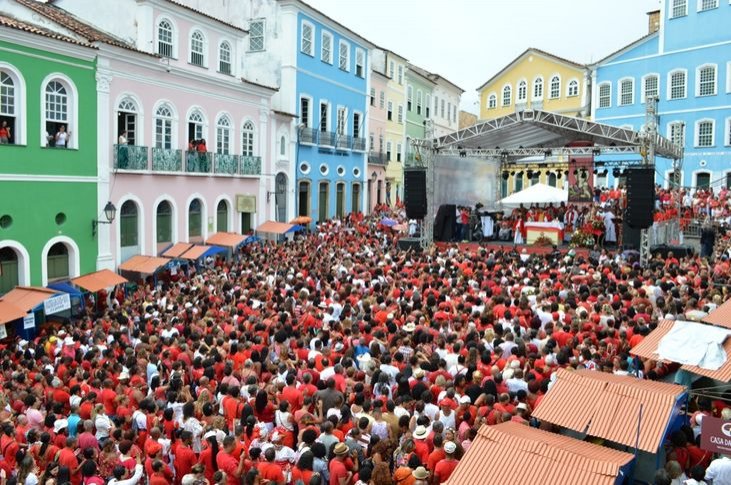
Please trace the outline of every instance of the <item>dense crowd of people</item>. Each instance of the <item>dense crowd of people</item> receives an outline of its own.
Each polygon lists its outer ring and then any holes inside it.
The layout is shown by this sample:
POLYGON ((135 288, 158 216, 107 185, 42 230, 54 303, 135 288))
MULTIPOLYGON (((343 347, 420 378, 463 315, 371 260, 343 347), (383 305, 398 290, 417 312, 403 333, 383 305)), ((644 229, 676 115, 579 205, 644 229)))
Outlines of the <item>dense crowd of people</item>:
MULTIPOLYGON (((482 426, 511 421, 537 426, 531 414, 546 393, 557 368, 581 368, 659 380, 675 369, 671 364, 640 361, 629 353, 663 318, 682 318, 690 312, 710 311, 728 298, 728 258, 712 263, 697 256, 656 258, 646 268, 604 250, 584 257, 571 251, 535 255, 482 248, 471 250, 448 245, 422 252, 400 251, 394 243, 395 232, 378 224, 385 215, 404 221, 402 214, 381 211, 371 216, 351 215, 346 220, 321 223, 316 231, 287 242, 248 245, 232 260, 216 259, 205 266, 138 282, 136 288, 117 288, 88 300, 87 314, 70 324, 46 328, 32 341, 19 340, 2 347, 0 469, 1 483, 30 485, 149 484, 435 485, 446 482, 482 426)), ((704 478, 722 465, 697 452, 692 428, 668 442, 673 475, 704 478)), ((699 413, 729 413, 701 400, 699 413)))

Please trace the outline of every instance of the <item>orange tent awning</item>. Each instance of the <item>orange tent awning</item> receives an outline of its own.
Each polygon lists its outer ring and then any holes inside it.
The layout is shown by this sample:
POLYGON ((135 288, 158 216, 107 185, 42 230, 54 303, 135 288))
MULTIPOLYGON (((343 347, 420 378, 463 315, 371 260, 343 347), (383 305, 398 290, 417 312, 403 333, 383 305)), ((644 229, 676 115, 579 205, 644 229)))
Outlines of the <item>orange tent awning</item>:
POLYGON ((189 260, 194 261, 198 259, 209 250, 211 246, 203 245, 197 245, 192 247, 180 256, 181 259, 185 259, 189 260))
POLYGON ((177 243, 162 253, 162 256, 170 258, 177 258, 179 257, 194 245, 190 243, 184 243, 180 242, 182 243, 177 243))
POLYGON ((247 236, 235 233, 223 232, 218 232, 210 236, 206 241, 205 241, 207 245, 211 245, 227 247, 234 248, 238 246, 246 240, 247 236))
POLYGON ((4 295, 0 300, 0 324, 2 324, 22 318, 31 310, 54 295, 58 293, 57 291, 44 288, 32 287, 17 287, 4 295))
POLYGON ((294 225, 290 224, 272 221, 267 221, 257 227, 256 232, 261 232, 273 234, 284 234, 291 230, 294 225))
POLYGON ((79 287, 92 293, 127 282, 128 280, 108 269, 104 269, 99 271, 78 277, 71 280, 72 283, 79 287))
POLYGON ((136 255, 123 263, 118 268, 123 271, 135 272, 143 274, 153 274, 170 261, 168 258, 146 256, 136 255))

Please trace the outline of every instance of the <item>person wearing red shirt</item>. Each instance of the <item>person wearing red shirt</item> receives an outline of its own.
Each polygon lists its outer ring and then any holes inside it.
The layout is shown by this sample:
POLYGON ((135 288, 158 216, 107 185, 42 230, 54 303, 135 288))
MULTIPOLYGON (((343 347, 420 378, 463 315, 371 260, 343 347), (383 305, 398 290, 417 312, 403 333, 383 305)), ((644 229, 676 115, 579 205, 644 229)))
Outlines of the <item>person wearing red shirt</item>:
POLYGON ((215 457, 219 469, 227 474, 227 485, 240 485, 242 474, 245 462, 242 458, 231 455, 236 446, 236 437, 229 435, 224 438, 223 445, 224 450, 215 457))
POLYGON ((81 485, 81 476, 79 468, 79 462, 75 452, 77 441, 75 437, 71 437, 66 440, 66 447, 62 448, 58 453, 58 464, 61 466, 66 466, 70 470, 71 476, 71 481, 72 485, 81 485))
POLYGON ((101 392, 100 399, 105 409, 105 413, 109 416, 115 416, 116 410, 116 404, 115 400, 116 396, 116 393, 113 388, 113 382, 109 379, 105 379, 103 385, 103 389, 101 392))
POLYGON ((301 409, 304 398, 303 392, 296 387, 296 375, 292 372, 288 372, 286 379, 287 384, 280 394, 279 397, 280 401, 285 400, 290 403, 290 409, 301 409))
POLYGON ((434 479, 436 484, 440 484, 447 481, 459 462, 454 457, 456 450, 456 446, 455 442, 447 441, 444 446, 446 457, 437 463, 434 470, 434 479))
POLYGON ((353 456, 356 457, 355 465, 348 456, 349 450, 348 446, 343 443, 338 443, 334 448, 335 457, 331 460, 329 465, 330 479, 329 485, 349 485, 353 483, 353 479, 354 471, 357 471, 357 456, 354 452, 353 456))
POLYGON ((171 485, 172 481, 170 476, 171 474, 169 470, 161 460, 155 460, 152 464, 152 473, 151 473, 148 481, 148 485, 171 485))
POLYGON ((180 485, 183 476, 191 472, 191 470, 197 462, 197 458, 194 451, 191 449, 193 434, 188 431, 182 431, 180 436, 182 444, 178 446, 175 452, 175 456, 174 465, 176 473, 176 477, 175 481, 176 485, 180 485))
POLYGON ((285 485, 285 478, 281 467, 274 462, 276 454, 276 451, 272 446, 265 451, 264 456, 266 461, 262 461, 257 464, 257 468, 260 474, 261 480, 268 480, 271 485, 285 485))
POLYGON ((434 451, 431 452, 426 462, 427 468, 430 472, 434 472, 437 464, 446 457, 446 453, 444 451, 442 446, 443 442, 443 438, 441 434, 435 435, 433 440, 434 446, 434 451))

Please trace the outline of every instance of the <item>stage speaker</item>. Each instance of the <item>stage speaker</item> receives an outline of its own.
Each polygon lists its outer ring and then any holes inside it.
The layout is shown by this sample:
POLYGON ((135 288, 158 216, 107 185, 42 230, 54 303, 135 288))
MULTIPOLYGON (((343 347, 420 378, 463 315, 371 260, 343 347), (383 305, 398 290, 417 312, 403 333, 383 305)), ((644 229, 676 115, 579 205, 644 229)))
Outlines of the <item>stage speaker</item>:
POLYGON ((403 238, 398 240, 398 248, 405 251, 410 249, 416 252, 422 251, 421 242, 419 238, 403 238))
POLYGON ((627 197, 627 202, 626 219, 629 226, 638 229, 646 229, 652 226, 653 222, 653 215, 655 204, 654 178, 655 172, 653 168, 634 168, 626 170, 627 197))
POLYGON ((434 223, 433 237, 435 242, 448 242, 452 240, 454 227, 456 220, 456 205, 441 205, 438 209, 434 223))
POLYGON ((404 169, 404 202, 407 218, 412 219, 424 219, 427 214, 426 174, 426 169, 404 169))
POLYGON ((628 225, 626 218, 625 218, 622 225, 622 245, 624 249, 630 249, 639 251, 641 242, 641 229, 632 227, 628 225))

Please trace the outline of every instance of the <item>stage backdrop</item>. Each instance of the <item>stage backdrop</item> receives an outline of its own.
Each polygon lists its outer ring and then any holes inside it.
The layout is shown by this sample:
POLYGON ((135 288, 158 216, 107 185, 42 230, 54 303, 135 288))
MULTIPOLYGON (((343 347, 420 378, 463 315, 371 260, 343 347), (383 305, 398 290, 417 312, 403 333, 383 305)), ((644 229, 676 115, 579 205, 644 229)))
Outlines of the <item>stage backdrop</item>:
POLYGON ((488 210, 494 207, 497 196, 499 162, 496 160, 440 155, 434 157, 435 176, 434 205, 435 211, 441 204, 452 204, 468 206, 473 206, 480 201, 488 210))

